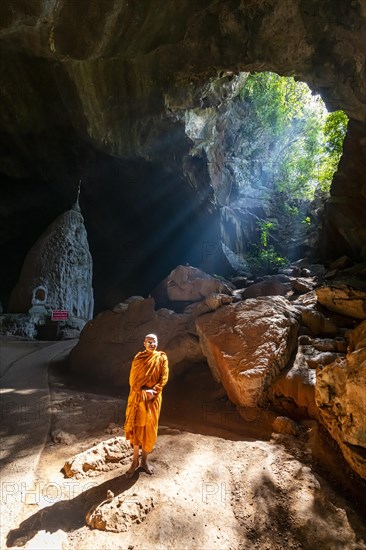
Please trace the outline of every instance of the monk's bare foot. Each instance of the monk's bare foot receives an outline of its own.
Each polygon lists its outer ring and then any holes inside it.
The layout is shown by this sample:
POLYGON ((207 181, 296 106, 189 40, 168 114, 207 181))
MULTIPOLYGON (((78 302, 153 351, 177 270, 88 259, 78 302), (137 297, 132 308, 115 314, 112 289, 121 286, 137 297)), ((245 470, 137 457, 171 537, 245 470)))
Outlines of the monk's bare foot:
POLYGON ((152 475, 154 471, 153 467, 150 464, 146 462, 142 462, 141 465, 141 467, 147 474, 152 475))
POLYGON ((125 472, 125 476, 128 478, 132 477, 134 473, 139 466, 139 463, 137 462, 132 462, 132 463, 129 469, 125 472))

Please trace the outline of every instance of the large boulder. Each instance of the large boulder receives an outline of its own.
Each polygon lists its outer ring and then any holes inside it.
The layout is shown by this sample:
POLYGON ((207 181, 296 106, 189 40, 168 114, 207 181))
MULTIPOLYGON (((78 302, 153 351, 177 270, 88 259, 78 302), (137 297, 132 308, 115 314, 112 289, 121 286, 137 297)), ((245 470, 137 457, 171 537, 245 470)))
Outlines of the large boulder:
POLYGON ((254 298, 261 296, 266 296, 279 295, 284 296, 290 293, 291 287, 289 283, 285 283, 280 281, 274 277, 253 284, 247 287, 242 293, 243 299, 254 298))
POLYGON ((333 321, 320 312, 315 309, 311 307, 300 307, 301 315, 301 323, 315 336, 319 335, 334 336, 338 333, 338 328, 333 321))
POLYGON ((319 412, 320 420, 339 445, 346 459, 353 469, 361 476, 366 479, 366 390, 366 321, 363 321, 358 327, 351 332, 348 353, 345 358, 337 360, 323 368, 317 369, 317 377, 315 397, 319 412))
POLYGON ((317 298, 320 304, 331 311, 354 318, 363 320, 366 319, 366 291, 350 287, 346 285, 339 285, 335 286, 324 286, 316 289, 317 298))
POLYGON ((144 336, 149 333, 157 333, 159 341, 159 348, 165 351, 168 356, 171 375, 176 369, 181 370, 184 366, 204 361, 193 319, 191 315, 178 314, 168 309, 154 310, 155 303, 153 298, 146 298, 135 296, 116 306, 113 311, 105 311, 87 324, 81 334, 79 342, 70 355, 71 371, 118 385, 127 384, 132 360, 135 354, 143 349, 144 336))
POLYGON ((298 329, 298 313, 284 297, 261 297, 256 299, 251 299, 222 307, 212 313, 200 316, 196 321, 201 347, 215 378, 223 384, 230 399, 238 406, 253 407, 262 403, 266 395, 269 386, 279 373, 286 365, 295 347, 298 329))
POLYGON ((157 289, 156 294, 159 302, 168 300, 168 302, 198 302, 211 295, 211 294, 222 293, 229 295, 234 287, 228 282, 212 276, 195 267, 179 265, 173 270, 166 279, 164 279, 157 289))

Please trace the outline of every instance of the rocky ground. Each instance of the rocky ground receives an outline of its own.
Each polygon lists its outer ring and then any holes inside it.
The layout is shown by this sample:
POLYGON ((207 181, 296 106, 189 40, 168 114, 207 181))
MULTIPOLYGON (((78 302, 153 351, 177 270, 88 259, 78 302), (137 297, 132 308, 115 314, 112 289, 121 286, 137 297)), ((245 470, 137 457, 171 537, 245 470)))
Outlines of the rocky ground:
MULTIPOLYGON (((48 371, 51 391, 49 433, 32 479, 27 478, 22 486, 22 506, 18 519, 3 526, 7 547, 43 549, 175 549, 192 548, 207 549, 288 548, 357 549, 366 548, 366 525, 362 518, 365 490, 360 480, 349 476, 340 456, 314 422, 302 422, 297 437, 273 433, 272 424, 275 415, 269 411, 258 412, 244 411, 245 418, 239 415, 223 393, 220 385, 214 382, 207 366, 201 365, 170 382, 165 391, 159 438, 151 460, 156 470, 151 477, 139 469, 131 480, 125 477, 128 459, 106 465, 97 471, 90 470, 75 478, 66 478, 61 470, 70 457, 104 440, 120 436, 128 388, 114 392, 68 375, 61 354, 48 371), (102 529, 93 529, 86 524, 86 514, 96 506, 102 529)), ((8 494, 7 507, 12 506, 12 500, 8 494)))

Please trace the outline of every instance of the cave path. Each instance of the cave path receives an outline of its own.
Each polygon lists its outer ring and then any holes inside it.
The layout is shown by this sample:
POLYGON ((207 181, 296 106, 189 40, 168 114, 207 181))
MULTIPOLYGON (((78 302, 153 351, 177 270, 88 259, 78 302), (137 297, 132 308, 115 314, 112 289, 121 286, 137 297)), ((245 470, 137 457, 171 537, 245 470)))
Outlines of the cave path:
POLYGON ((0 433, 2 442, 0 459, 1 475, 1 490, 0 505, 1 509, 0 542, 0 548, 6 548, 5 539, 8 529, 16 524, 22 507, 25 496, 22 492, 22 487, 31 487, 40 457, 47 439, 50 426, 50 391, 48 381, 48 368, 50 361, 54 360, 59 354, 63 354, 75 346, 77 340, 55 342, 0 342, 1 383, 0 388, 0 412, 1 424, 0 433))

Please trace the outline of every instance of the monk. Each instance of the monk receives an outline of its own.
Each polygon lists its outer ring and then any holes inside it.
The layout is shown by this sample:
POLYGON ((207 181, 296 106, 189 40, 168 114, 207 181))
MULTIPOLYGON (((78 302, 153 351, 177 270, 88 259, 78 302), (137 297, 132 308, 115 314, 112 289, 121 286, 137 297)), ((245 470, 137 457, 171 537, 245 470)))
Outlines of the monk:
POLYGON ((165 353, 157 350, 158 340, 156 334, 147 334, 144 340, 145 351, 140 352, 134 357, 131 368, 129 381, 130 385, 130 393, 128 399, 124 429, 126 438, 133 448, 133 458, 131 466, 125 475, 130 478, 139 466, 139 450, 141 446, 141 467, 151 476, 153 469, 146 459, 153 449, 157 436, 158 423, 162 400, 162 390, 168 379, 168 360, 165 353))

